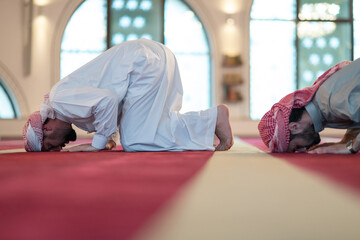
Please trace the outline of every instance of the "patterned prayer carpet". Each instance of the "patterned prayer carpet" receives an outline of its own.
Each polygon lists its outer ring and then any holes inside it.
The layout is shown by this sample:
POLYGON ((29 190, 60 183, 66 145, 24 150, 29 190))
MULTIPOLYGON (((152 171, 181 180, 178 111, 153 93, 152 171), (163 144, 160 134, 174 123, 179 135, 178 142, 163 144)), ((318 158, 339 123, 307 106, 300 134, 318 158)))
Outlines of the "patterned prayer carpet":
POLYGON ((221 239, 232 240, 243 239, 247 240, 298 239, 357 239, 360 235, 360 154, 349 155, 270 154, 259 138, 237 139, 233 148, 226 152, 211 152, 201 151, 185 152, 125 153, 119 148, 115 151, 105 151, 97 153, 24 153, 21 141, 13 140, 0 140, 0 239, 4 240, 93 239, 174 240, 216 240, 221 239))

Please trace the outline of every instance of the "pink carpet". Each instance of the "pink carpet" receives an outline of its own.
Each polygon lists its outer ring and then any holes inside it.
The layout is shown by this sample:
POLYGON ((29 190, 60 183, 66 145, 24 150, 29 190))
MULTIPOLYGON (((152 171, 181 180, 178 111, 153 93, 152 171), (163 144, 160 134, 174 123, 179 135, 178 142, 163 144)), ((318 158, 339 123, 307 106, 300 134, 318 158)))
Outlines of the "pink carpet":
MULTIPOLYGON (((204 165, 214 153, 209 151, 127 153, 118 150, 93 153, 17 153, 0 154, 0 239, 7 240, 33 240, 82 239, 86 240, 99 239, 130 239, 137 230, 143 226, 146 221, 178 192, 204 165)), ((0 143, 1 149, 16 148, 20 147, 11 140, 0 143)))

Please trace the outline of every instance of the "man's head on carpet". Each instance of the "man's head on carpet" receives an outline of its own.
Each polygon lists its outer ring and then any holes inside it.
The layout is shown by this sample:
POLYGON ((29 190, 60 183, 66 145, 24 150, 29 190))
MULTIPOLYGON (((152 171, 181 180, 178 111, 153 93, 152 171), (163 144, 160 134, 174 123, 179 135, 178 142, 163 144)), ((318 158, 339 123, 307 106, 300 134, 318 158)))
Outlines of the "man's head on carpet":
POLYGON ((265 145, 268 146, 271 152, 292 152, 305 149, 320 142, 320 136, 315 132, 313 123, 310 116, 306 110, 306 106, 310 103, 322 84, 335 73, 350 63, 349 61, 344 61, 337 64, 326 71, 310 86, 296 91, 285 96, 279 102, 274 104, 270 110, 262 117, 258 126, 259 133, 265 145), (296 120, 291 119, 290 114, 297 115, 296 120))
POLYGON ((65 145, 71 141, 75 141, 76 139, 76 134, 70 124, 63 124, 65 123, 56 119, 49 119, 49 118, 44 122, 43 129, 43 136, 42 151, 61 151, 61 150, 65 145))
POLYGON ((258 128, 263 141, 269 147, 272 152, 304 152, 312 146, 317 145, 320 141, 320 136, 315 130, 311 117, 307 112, 304 106, 300 107, 294 107, 290 105, 285 106, 284 104, 278 103, 273 106, 271 110, 264 115, 259 124, 258 128))
POLYGON ((313 123, 309 115, 305 109, 305 106, 300 108, 296 108, 292 109, 291 114, 289 120, 290 140, 288 145, 287 152, 304 152, 312 146, 316 145, 316 144, 320 143, 320 138, 319 134, 315 131, 313 123))
POLYGON ((26 151, 30 152, 35 151, 59 151, 70 141, 76 141, 76 133, 70 124, 65 122, 58 119, 44 118, 41 115, 39 111, 38 111, 31 114, 23 129, 24 144, 26 151))

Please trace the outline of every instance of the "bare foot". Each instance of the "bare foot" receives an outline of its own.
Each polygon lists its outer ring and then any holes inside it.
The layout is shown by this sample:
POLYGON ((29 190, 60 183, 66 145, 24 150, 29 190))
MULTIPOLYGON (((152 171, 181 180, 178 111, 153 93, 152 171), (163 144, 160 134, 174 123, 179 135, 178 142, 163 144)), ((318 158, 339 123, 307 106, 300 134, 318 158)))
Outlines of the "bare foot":
POLYGON ((233 144, 233 137, 231 128, 229 120, 229 110, 227 106, 222 104, 217 106, 217 119, 215 133, 218 138, 219 138, 220 142, 216 148, 214 149, 217 151, 225 151, 231 148, 233 144))

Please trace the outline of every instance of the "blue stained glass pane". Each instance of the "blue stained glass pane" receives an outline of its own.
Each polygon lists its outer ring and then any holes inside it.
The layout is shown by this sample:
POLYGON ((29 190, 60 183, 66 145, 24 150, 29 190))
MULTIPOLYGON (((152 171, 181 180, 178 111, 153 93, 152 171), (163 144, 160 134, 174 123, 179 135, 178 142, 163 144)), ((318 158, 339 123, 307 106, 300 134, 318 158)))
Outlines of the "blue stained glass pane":
POLYGON ((333 55, 327 53, 325 54, 324 54, 322 62, 323 61, 326 65, 330 66, 336 64, 334 63, 334 59, 333 55))
POLYGON ((340 41, 338 37, 331 37, 329 43, 330 47, 334 48, 335 49, 339 47, 340 43, 340 41))
POLYGON ((122 28, 126 28, 130 26, 131 22, 131 18, 128 16, 124 16, 120 18, 119 22, 119 26, 124 27, 122 28))
POLYGON ((317 39, 316 42, 317 47, 321 48, 322 49, 326 47, 327 43, 326 39, 323 37, 321 37, 317 39))
POLYGON ((304 38, 302 41, 302 45, 306 48, 308 49, 312 47, 313 45, 313 40, 310 38, 304 38))
POLYGON ((146 22, 145 18, 144 18, 140 16, 137 17, 136 16, 133 22, 134 26, 137 28, 143 28, 146 22))
POLYGON ((320 61, 319 55, 315 54, 310 54, 308 61, 313 65, 318 65, 320 61))
POLYGON ((299 20, 329 20, 344 19, 348 19, 350 15, 349 6, 349 0, 330 0, 326 1, 320 0, 299 0, 299 20))
POLYGON ((127 37, 127 41, 129 41, 139 39, 138 35, 134 34, 129 34, 127 37))
POLYGON ((126 8, 130 10, 134 10, 136 9, 138 5, 138 1, 136 0, 128 0, 127 5, 126 3, 126 8))
POLYGON ((124 6, 124 0, 114 0, 112 4, 112 8, 118 10, 122 9, 124 6))
POLYGON ((114 34, 112 38, 112 44, 115 45, 122 43, 125 39, 124 35, 119 33, 115 34, 114 34))
POLYGON ((140 9, 144 11, 147 11, 151 9, 152 7, 152 2, 149 0, 143 0, 140 5, 140 9))
POLYGON ((303 75, 303 79, 308 82, 311 82, 314 78, 313 72, 306 70, 308 71, 304 71, 303 75))

